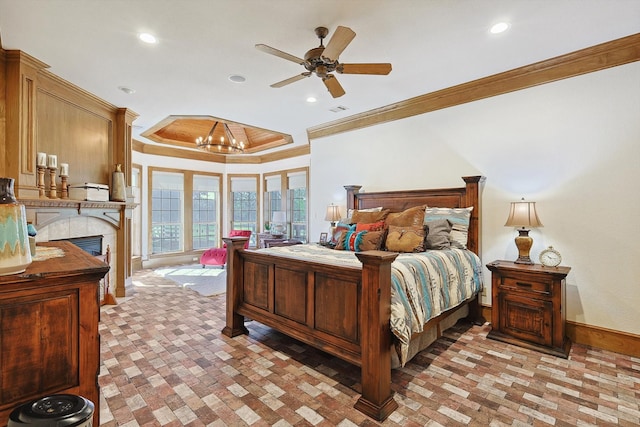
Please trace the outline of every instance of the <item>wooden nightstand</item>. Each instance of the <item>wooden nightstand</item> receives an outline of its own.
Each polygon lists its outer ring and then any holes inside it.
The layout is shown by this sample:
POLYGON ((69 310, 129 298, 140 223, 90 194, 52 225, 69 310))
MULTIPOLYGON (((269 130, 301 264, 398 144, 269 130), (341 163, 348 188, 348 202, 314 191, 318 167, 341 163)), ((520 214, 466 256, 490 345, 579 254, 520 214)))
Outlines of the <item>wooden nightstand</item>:
POLYGON ((273 242, 274 241, 279 240, 281 241, 286 239, 284 235, 280 234, 262 233, 258 233, 257 236, 257 247, 258 249, 267 247, 265 242, 269 240, 273 242))
POLYGON ((271 247, 286 246, 290 246, 299 244, 303 244, 300 240, 294 239, 288 239, 283 238, 279 239, 265 239, 265 247, 269 248, 271 247))
POLYGON ((568 357, 571 344, 565 333, 565 279, 571 267, 547 267, 537 264, 532 265, 518 264, 508 261, 495 261, 486 265, 492 273, 492 328, 487 337, 565 358, 568 357))

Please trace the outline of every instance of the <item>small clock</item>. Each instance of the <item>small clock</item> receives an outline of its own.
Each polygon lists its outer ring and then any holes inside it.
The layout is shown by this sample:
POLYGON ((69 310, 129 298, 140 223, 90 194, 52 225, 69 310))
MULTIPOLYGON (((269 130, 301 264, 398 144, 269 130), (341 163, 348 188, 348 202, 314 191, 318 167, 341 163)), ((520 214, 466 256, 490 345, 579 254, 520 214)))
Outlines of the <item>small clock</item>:
POLYGON ((551 246, 547 247, 549 248, 543 250, 540 254, 539 259, 542 265, 549 267, 554 267, 558 266, 561 262, 562 258, 560 253, 551 246))

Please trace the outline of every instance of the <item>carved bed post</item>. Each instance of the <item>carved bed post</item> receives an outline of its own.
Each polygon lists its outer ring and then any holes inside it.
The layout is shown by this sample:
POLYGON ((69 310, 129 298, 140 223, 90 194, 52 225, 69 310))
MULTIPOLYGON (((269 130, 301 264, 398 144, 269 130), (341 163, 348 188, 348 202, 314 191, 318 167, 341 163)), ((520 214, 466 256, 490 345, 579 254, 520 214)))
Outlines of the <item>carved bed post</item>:
POLYGON ((347 209, 354 209, 358 208, 355 205, 355 199, 356 201, 355 195, 359 193, 359 191, 362 186, 360 185, 346 185, 348 186, 344 186, 344 187, 347 192, 347 209))
MULTIPOLYGON (((469 249, 481 257, 482 230, 480 229, 481 219, 481 199, 480 194, 486 178, 483 176, 469 176, 461 178, 466 182, 466 202, 465 206, 473 206, 475 207, 471 213, 468 243, 469 241, 469 249)), ((481 302, 481 294, 479 293, 475 299, 469 303, 469 310, 468 319, 476 325, 483 325, 486 321, 482 313, 481 302)))
POLYGON ((360 324, 361 342, 361 370, 362 394, 354 406, 358 410, 379 421, 386 419, 398 406, 391 390, 391 333, 390 329, 391 275, 391 264, 399 254, 393 252, 373 251, 355 253, 362 264, 362 282, 360 324))
POLYGON ((239 254, 239 250, 243 250, 245 243, 249 238, 247 237, 227 237, 222 239, 227 246, 227 262, 226 307, 226 325, 221 332, 228 337, 234 337, 241 334, 248 334, 248 331, 244 325, 244 316, 237 314, 236 311, 241 299, 243 272, 242 260, 239 254))
POLYGON ((481 257, 481 231, 480 226, 481 222, 481 199, 480 194, 482 186, 486 178, 482 176, 468 176, 466 177, 462 177, 466 184, 466 189, 465 193, 466 197, 466 203, 463 207, 473 206, 475 207, 471 213, 469 232, 469 249, 481 257))

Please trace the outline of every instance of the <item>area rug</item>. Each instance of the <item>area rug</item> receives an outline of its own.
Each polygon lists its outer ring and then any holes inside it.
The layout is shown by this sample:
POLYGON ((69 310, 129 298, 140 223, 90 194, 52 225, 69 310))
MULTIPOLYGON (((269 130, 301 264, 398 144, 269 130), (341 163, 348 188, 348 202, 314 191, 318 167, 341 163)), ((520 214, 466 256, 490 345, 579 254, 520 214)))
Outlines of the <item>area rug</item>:
POLYGON ((209 267, 204 268, 198 263, 193 265, 186 265, 167 267, 163 267, 154 269, 154 274, 172 280, 182 287, 193 290, 204 296, 211 296, 226 292, 226 269, 218 267, 209 267))

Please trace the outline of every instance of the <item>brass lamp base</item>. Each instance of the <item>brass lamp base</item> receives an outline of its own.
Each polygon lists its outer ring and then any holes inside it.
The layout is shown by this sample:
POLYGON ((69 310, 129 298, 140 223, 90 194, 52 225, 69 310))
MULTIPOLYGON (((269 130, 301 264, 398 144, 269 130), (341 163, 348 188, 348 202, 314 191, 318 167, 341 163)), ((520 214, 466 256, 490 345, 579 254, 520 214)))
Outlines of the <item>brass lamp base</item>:
POLYGON ((518 259, 514 262, 517 264, 534 264, 530 257, 530 250, 533 244, 533 240, 528 234, 530 230, 522 228, 518 230, 519 234, 515 239, 515 243, 518 249, 519 254, 518 259))

